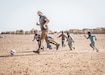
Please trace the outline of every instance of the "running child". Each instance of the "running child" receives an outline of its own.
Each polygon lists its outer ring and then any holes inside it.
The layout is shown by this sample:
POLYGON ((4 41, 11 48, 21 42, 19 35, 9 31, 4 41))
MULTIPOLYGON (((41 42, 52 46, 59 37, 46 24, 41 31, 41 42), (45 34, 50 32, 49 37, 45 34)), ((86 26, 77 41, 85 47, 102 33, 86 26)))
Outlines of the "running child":
POLYGON ((61 38, 62 47, 65 47, 65 43, 63 42, 65 42, 65 38, 67 38, 63 31, 62 30, 61 36, 60 34, 58 38, 62 37, 61 38))
POLYGON ((95 40, 97 40, 96 36, 91 34, 91 32, 88 32, 88 36, 87 38, 85 34, 84 36, 86 37, 84 38, 90 39, 90 43, 91 41, 90 46, 91 47, 94 49, 92 50, 96 50, 98 52, 100 51, 96 48, 95 44, 95 40))
MULTIPOLYGON (((34 41, 36 38, 36 40, 38 44, 38 48, 40 44, 40 34, 39 36, 38 31, 34 31, 34 37, 32 41, 34 41)), ((44 46, 43 46, 40 48, 44 50, 44 46)))
POLYGON ((75 49, 75 46, 74 48, 72 43, 74 43, 74 41, 70 35, 68 31, 67 33, 67 39, 68 45, 70 49, 70 50, 75 49))

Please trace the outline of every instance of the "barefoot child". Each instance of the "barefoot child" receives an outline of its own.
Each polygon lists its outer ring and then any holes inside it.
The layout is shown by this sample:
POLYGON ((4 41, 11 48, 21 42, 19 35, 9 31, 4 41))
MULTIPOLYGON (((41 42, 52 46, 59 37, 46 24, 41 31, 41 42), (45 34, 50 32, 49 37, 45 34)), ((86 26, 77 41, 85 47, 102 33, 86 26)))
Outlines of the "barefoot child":
POLYGON ((68 45, 70 49, 70 50, 75 49, 75 46, 74 48, 72 43, 74 43, 74 41, 70 35, 68 31, 67 33, 67 39, 68 45))
POLYGON ((94 48, 92 49, 95 50, 98 52, 100 51, 96 48, 95 44, 95 40, 97 40, 95 35, 92 35, 91 32, 88 32, 88 36, 87 38, 85 34, 84 36, 86 37, 84 38, 90 39, 91 43, 90 42, 90 47, 94 48))
POLYGON ((62 32, 61 36, 60 34, 58 38, 62 37, 61 38, 62 43, 61 41, 62 44, 62 47, 65 47, 65 42, 64 44, 65 38, 67 38, 63 31, 62 32))

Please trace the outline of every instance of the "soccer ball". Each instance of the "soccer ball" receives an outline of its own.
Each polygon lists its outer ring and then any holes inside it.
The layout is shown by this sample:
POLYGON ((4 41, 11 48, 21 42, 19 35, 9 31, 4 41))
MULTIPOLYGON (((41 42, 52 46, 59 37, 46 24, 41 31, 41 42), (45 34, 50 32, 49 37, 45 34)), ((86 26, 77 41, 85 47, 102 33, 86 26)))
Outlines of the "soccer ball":
POLYGON ((12 49, 10 52, 11 55, 15 55, 16 51, 12 49))

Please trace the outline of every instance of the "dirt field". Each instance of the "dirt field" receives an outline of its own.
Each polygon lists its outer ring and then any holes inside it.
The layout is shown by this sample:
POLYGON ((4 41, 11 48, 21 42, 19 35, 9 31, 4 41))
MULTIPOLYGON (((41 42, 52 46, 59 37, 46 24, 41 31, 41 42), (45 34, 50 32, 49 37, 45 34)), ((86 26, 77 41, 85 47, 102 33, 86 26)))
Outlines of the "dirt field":
MULTIPOLYGON (((71 35, 74 39, 75 42, 74 45, 76 49, 71 51, 70 51, 66 41, 65 40, 66 45, 67 46, 62 48, 61 45, 59 49, 60 50, 56 50, 54 45, 52 45, 54 49, 50 50, 46 48, 46 43, 44 42, 43 44, 45 48, 45 51, 41 51, 40 55, 33 53, 33 50, 37 50, 38 46, 36 41, 33 42, 33 35, 1 35, 5 37, 4 38, 0 38, 0 75, 105 75, 105 34, 96 34, 97 39, 96 44, 96 45, 99 50, 99 52, 93 51, 93 49, 89 47, 90 41, 90 40, 85 39, 83 35, 84 34, 71 34, 71 35), (13 49, 17 52, 14 56, 12 56, 10 54, 10 50, 13 49)), ((58 34, 54 34, 52 35, 51 35, 54 39, 56 41, 59 43, 61 43, 61 39, 56 37, 58 37, 58 34)))

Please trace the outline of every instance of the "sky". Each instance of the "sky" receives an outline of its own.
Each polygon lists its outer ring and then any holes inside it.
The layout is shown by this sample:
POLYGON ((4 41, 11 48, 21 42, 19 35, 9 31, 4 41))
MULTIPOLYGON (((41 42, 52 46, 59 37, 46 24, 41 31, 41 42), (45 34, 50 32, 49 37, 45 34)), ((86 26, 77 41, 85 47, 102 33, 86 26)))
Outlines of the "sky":
POLYGON ((39 20, 39 16, 38 18, 37 11, 39 10, 43 12, 43 14, 51 21, 48 24, 50 30, 55 31, 59 31, 73 29, 93 28, 101 27, 105 27, 105 0, 0 0, 0 32, 5 31, 9 31, 22 30, 27 31, 32 29, 32 28, 40 30, 40 27, 36 26, 36 22, 40 21, 39 20))

